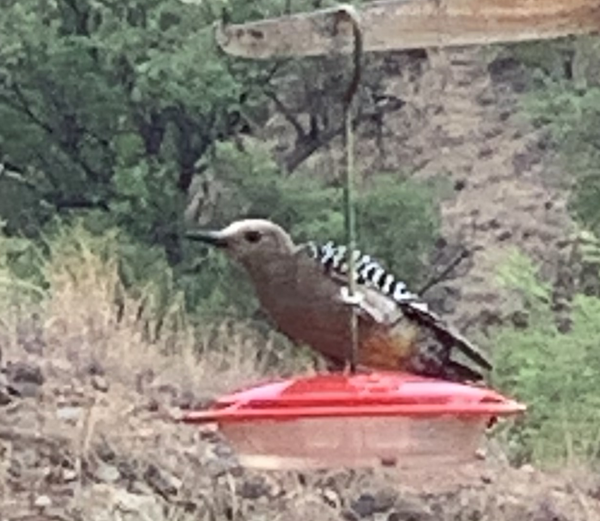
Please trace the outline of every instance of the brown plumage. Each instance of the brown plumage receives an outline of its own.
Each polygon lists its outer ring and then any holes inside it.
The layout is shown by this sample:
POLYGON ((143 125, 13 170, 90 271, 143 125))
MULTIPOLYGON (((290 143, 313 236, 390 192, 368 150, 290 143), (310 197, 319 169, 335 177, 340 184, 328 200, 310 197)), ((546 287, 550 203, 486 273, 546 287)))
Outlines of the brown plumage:
MULTIPOLYGON (((349 320, 352 306, 341 295, 347 278, 334 270, 328 270, 315 256, 314 250, 305 245, 296 246, 288 234, 279 226, 269 221, 257 219, 236 221, 219 232, 188 232, 188 238, 202 241, 223 249, 228 255, 244 267, 252 281, 262 308, 268 313, 281 332, 296 343, 310 346, 338 367, 343 367, 350 353, 350 339, 349 320)), ((474 381, 483 379, 479 369, 490 370, 491 365, 479 350, 420 302, 413 300, 395 300, 374 286, 362 281, 358 288, 361 299, 358 307, 359 344, 358 365, 381 370, 401 370, 423 375, 458 381, 474 381), (455 360, 453 354, 461 353, 469 365, 455 360)))

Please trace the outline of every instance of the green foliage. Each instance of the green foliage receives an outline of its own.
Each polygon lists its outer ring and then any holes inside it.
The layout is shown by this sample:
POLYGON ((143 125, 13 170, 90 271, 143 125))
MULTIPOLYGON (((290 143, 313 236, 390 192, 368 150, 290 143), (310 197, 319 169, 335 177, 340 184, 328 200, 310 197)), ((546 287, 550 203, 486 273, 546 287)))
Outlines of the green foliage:
MULTIPOLYGON (((261 100, 260 82, 265 80, 257 65, 234 63, 219 54, 212 39, 213 5, 193 6, 174 0, 149 0, 125 2, 61 1, 41 5, 35 0, 19 2, 10 2, 0 11, 0 160, 10 166, 12 177, 0 176, 0 207, 11 231, 19 230, 31 234, 52 215, 95 210, 109 214, 111 223, 126 227, 137 239, 163 245, 171 257, 179 254, 172 237, 181 227, 180 209, 197 163, 218 138, 236 134, 241 109, 251 113, 261 100)), ((233 3, 232 7, 243 13, 246 9, 233 3)))
MULTIPOLYGON (((0 218, 4 223, 0 237, 0 305, 9 305, 24 297, 65 308, 56 312, 77 321, 80 292, 84 292, 93 314, 105 312, 112 322, 113 311, 128 300, 157 336, 166 319, 200 321, 203 329, 213 319, 253 319, 258 308, 246 277, 219 252, 183 240, 183 232, 190 225, 186 209, 197 182, 207 176, 209 191, 219 193, 216 202, 208 201, 208 225, 217 227, 245 216, 268 217, 288 228, 296 240, 344 240, 341 189, 328 186, 318 177, 284 174, 266 149, 249 137, 269 119, 273 101, 289 121, 310 119, 310 126, 294 125, 299 149, 340 130, 340 93, 345 90, 348 60, 337 57, 276 63, 237 60, 220 53, 213 40, 213 24, 226 6, 233 22, 278 15, 290 8, 304 11, 315 7, 281 0, 254 2, 210 0, 194 3, 171 0, 58 0, 51 2, 5 0, 0 11, 0 218)), ((389 176, 364 185, 358 201, 360 244, 416 285, 423 274, 423 258, 432 244, 439 222, 436 195, 420 185, 389 176)), ((366 61, 365 88, 375 90, 382 74, 366 61)))
POLYGON ((496 367, 495 380, 502 390, 527 404, 529 408, 525 416, 506 432, 513 459, 518 462, 551 463, 573 463, 593 460, 598 461, 600 457, 600 393, 597 388, 600 377, 600 358, 597 353, 600 339, 600 298, 577 294, 572 303, 572 327, 568 333, 560 333, 555 324, 547 285, 541 282, 531 261, 522 255, 514 254, 511 260, 502 268, 501 279, 505 285, 521 292, 528 302, 531 311, 529 327, 525 330, 502 327, 494 334, 496 367))
MULTIPOLYGON (((204 313, 252 315, 255 308, 244 278, 217 253, 186 244, 182 237, 185 228, 184 211, 193 181, 204 173, 211 174, 211 187, 220 189, 220 198, 212 213, 211 224, 217 226, 246 215, 270 217, 290 229, 296 239, 344 239, 340 192, 316 180, 283 175, 266 150, 245 141, 240 151, 241 133, 261 126, 269 114, 266 100, 275 93, 291 94, 290 113, 318 115, 320 133, 339 127, 339 97, 345 83, 346 63, 336 58, 308 60, 283 64, 231 59, 216 48, 212 26, 226 6, 234 22, 282 14, 286 9, 305 10, 313 7, 276 0, 260 3, 212 1, 191 4, 176 0, 129 0, 122 2, 87 0, 60 0, 49 2, 6 0, 0 12, 0 218, 5 219, 6 236, 39 239, 43 251, 73 222, 98 237, 115 229, 123 280, 129 288, 143 287, 149 280, 169 291, 184 286, 189 309, 204 313)), ((436 228, 435 201, 420 186, 388 180, 367 188, 360 201, 362 242, 407 278, 419 278, 422 254, 426 252, 436 228)), ((41 283, 38 251, 30 248, 11 257, 11 269, 26 279, 41 283)))
POLYGON ((0 223, 0 307, 4 309, 21 304, 39 300, 44 294, 41 274, 36 265, 36 260, 39 259, 38 250, 32 242, 23 238, 10 237, 5 234, 0 223))
POLYGON ((430 252, 439 229, 440 219, 437 194, 433 189, 410 180, 402 181, 396 176, 377 176, 371 185, 361 193, 358 202, 358 231, 361 248, 386 261, 386 266, 404 280, 410 281, 412 286, 416 288, 423 280, 426 255, 430 252))
POLYGON ((529 309, 536 311, 543 315, 547 312, 551 299, 552 288, 550 284, 539 279, 537 272, 537 267, 532 263, 531 259, 525 256, 517 249, 513 249, 509 254, 505 263, 498 268, 497 282, 502 287, 516 291, 520 294, 529 309))
POLYGON ((514 44, 509 46, 508 49, 511 55, 529 70, 534 72, 534 77, 550 77, 556 79, 563 79, 567 73, 567 69, 568 63, 574 52, 574 47, 571 41, 563 39, 552 41, 536 41, 514 44))
POLYGON ((577 39, 560 41, 550 45, 546 43, 525 44, 511 48, 511 53, 530 69, 534 87, 524 101, 524 106, 534 123, 547 132, 552 142, 561 152, 564 170, 570 177, 565 180, 567 185, 574 179, 570 210, 581 220, 583 226, 595 232, 600 232, 600 206, 598 202, 600 195, 600 124, 600 69, 597 58, 600 42, 599 37, 582 37, 577 39))

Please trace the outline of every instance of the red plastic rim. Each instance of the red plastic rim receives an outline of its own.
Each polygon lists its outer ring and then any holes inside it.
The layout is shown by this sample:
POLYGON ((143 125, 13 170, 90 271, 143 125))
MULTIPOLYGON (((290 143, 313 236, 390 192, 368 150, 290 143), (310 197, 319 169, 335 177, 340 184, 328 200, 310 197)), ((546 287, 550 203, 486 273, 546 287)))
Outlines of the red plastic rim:
POLYGON ((210 410, 189 412, 182 420, 189 423, 222 422, 234 422, 256 420, 290 420, 304 418, 391 416, 419 417, 447 415, 460 416, 480 416, 491 417, 517 414, 525 411, 525 406, 507 398, 490 389, 418 377, 400 373, 371 373, 354 375, 328 374, 273 382, 242 390, 220 398, 210 410))

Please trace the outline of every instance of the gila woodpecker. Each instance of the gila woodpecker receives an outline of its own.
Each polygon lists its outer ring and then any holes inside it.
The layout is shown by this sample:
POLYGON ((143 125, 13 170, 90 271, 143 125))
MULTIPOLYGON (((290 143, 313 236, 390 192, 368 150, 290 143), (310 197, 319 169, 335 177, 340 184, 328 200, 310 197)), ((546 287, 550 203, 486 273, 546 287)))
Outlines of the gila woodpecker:
POLYGON ((414 374, 456 381, 479 381, 483 379, 482 370, 491 370, 491 364, 481 352, 455 329, 430 310, 425 302, 409 291, 404 283, 385 270, 379 262, 357 251, 353 252, 355 268, 354 273, 358 294, 350 301, 347 294, 347 249, 331 242, 320 246, 314 243, 295 245, 289 234, 275 223, 260 219, 249 219, 234 222, 220 231, 191 231, 186 234, 189 239, 202 241, 223 250, 244 268, 252 282, 261 306, 281 332, 295 343, 310 346, 336 367, 343 367, 348 360, 351 339, 350 326, 351 307, 355 306, 358 319, 358 366, 372 369, 406 371, 414 374))

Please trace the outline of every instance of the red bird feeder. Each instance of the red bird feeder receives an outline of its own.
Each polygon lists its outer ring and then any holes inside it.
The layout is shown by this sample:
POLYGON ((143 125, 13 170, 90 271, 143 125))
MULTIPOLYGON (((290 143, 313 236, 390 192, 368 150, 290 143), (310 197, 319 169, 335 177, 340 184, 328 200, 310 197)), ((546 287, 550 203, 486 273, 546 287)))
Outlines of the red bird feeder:
POLYGON ((188 423, 202 423, 215 422, 237 452, 242 465, 261 469, 283 469, 374 466, 385 465, 407 467, 467 462, 475 459, 477 449, 487 427, 497 417, 517 414, 526 410, 524 406, 488 389, 424 378, 398 373, 330 374, 278 381, 243 390, 220 398, 209 410, 188 413, 182 420, 188 423))

